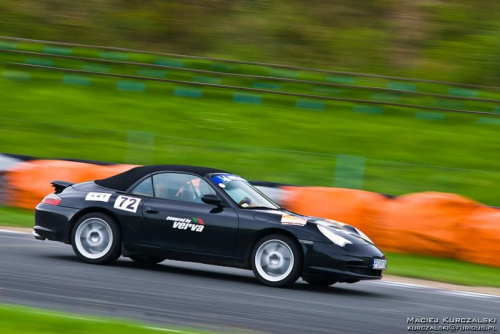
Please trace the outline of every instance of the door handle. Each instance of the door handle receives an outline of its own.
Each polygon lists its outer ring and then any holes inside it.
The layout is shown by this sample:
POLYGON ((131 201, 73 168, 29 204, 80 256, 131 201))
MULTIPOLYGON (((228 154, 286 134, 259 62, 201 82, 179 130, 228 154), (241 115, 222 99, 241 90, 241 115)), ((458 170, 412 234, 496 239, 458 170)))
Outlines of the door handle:
POLYGON ((150 207, 146 207, 145 212, 151 214, 156 214, 160 211, 154 209, 150 207))

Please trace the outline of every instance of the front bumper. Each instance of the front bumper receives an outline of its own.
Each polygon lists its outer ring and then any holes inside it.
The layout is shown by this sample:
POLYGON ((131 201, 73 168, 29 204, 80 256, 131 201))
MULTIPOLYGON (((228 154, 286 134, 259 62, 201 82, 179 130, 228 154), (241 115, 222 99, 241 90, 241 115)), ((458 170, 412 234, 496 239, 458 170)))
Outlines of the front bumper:
POLYGON ((35 214, 35 224, 33 234, 36 239, 43 240, 45 239, 67 243, 71 242, 70 235, 71 237, 71 226, 70 222, 79 210, 77 209, 59 206, 55 206, 41 203, 36 207, 35 214))
POLYGON ((378 270, 372 269, 372 265, 373 259, 385 259, 384 254, 376 247, 372 245, 363 243, 364 244, 349 245, 342 247, 337 246, 332 243, 314 242, 303 242, 304 260, 303 278, 333 279, 342 282, 355 282, 361 280, 382 279, 382 270, 378 270))

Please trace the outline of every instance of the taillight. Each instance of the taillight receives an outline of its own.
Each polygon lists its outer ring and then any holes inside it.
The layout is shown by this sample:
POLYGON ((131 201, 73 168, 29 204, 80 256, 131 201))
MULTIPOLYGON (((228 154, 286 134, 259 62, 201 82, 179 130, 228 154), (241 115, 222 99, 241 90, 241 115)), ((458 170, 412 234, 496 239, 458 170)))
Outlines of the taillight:
POLYGON ((42 203, 50 205, 58 206, 61 201, 61 198, 58 196, 54 194, 48 194, 42 201, 42 203))

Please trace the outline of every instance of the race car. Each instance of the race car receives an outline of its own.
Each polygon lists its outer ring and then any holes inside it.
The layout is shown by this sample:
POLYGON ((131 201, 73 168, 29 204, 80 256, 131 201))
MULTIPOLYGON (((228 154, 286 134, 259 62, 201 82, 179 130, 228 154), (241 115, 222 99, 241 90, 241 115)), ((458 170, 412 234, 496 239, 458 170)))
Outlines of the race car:
POLYGON ((156 165, 137 167, 109 178, 74 184, 63 181, 52 181, 55 192, 46 196, 36 208, 34 234, 36 239, 57 241, 72 245, 73 250, 80 259, 90 264, 110 264, 123 255, 142 265, 154 265, 166 259, 197 262, 216 265, 252 269, 257 279, 268 286, 283 287, 293 284, 300 277, 312 285, 326 286, 339 282, 353 283, 361 280, 382 278, 382 270, 387 269, 387 261, 384 255, 364 233, 354 227, 337 221, 301 215, 282 208, 240 176, 212 168, 177 165, 156 165))

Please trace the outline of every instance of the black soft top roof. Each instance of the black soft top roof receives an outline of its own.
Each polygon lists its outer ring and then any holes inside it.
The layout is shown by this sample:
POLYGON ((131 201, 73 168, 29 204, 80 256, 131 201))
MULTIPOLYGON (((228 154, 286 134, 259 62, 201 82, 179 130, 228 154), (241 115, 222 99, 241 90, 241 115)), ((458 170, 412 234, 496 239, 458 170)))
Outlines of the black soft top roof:
POLYGON ((182 172, 191 173, 202 177, 211 173, 228 173, 224 171, 212 168, 194 166, 178 165, 152 165, 146 166, 136 167, 124 172, 108 178, 93 181, 98 185, 104 187, 121 191, 125 191, 131 187, 135 183, 142 178, 152 173, 165 171, 166 172, 182 172))

